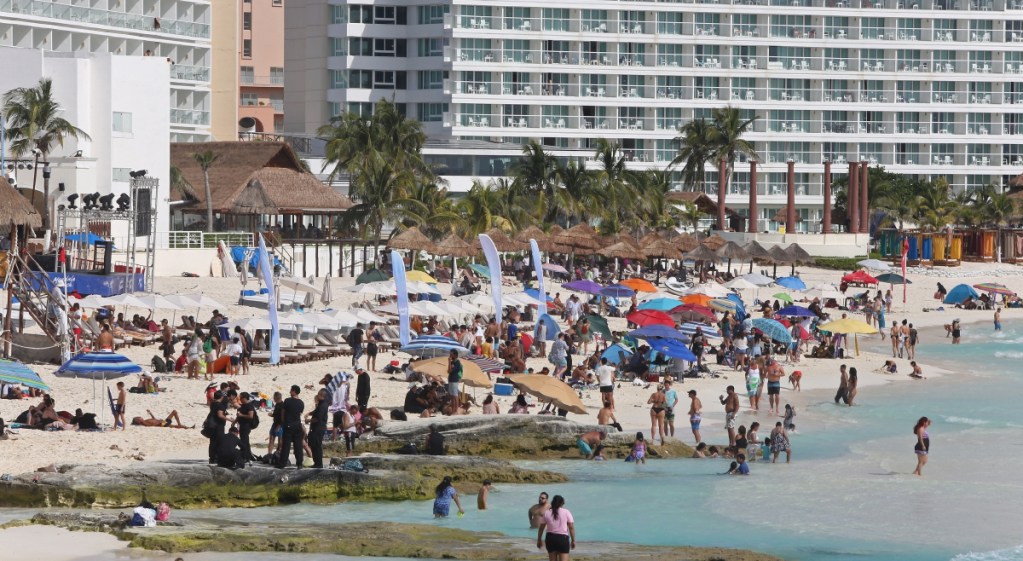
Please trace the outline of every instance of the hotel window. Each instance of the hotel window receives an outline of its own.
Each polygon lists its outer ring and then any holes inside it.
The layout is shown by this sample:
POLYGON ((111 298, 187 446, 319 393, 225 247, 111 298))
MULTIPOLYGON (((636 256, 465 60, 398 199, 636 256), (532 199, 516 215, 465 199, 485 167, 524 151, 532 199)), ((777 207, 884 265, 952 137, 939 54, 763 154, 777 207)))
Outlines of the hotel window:
POLYGON ((439 38, 419 38, 417 41, 417 53, 419 57, 438 57, 443 55, 443 40, 439 38))
MULTIPOLYGON (((683 95, 683 78, 680 76, 659 76, 657 79, 657 98, 682 99, 683 95)), ((675 128, 674 125, 670 128, 675 128)))
POLYGON ((680 12, 657 12, 657 34, 683 35, 683 14, 680 12))
POLYGON ((242 56, 244 58, 252 58, 252 39, 243 39, 242 56))
POLYGON ((462 6, 459 13, 460 17, 460 27, 467 29, 489 29, 493 27, 492 23, 493 8, 489 6, 462 6))
POLYGON ((933 24, 934 30, 934 40, 939 41, 953 41, 957 40, 957 30, 958 20, 952 19, 935 19, 933 24))
POLYGON ((542 11, 542 23, 544 31, 569 31, 570 12, 568 9, 556 8, 544 8, 542 11))
POLYGON ((796 15, 791 15, 787 16, 771 16, 770 33, 772 37, 800 38, 809 36, 811 29, 812 18, 810 16, 796 15))
POLYGON ((922 40, 921 20, 917 18, 898 18, 897 23, 898 36, 899 40, 922 40))
POLYGON ((992 41, 993 21, 991 20, 970 20, 970 41, 975 42, 988 42, 992 41))
POLYGON ((897 134, 906 133, 915 133, 919 132, 921 128, 920 123, 920 114, 916 112, 897 112, 895 118, 897 134))
MULTIPOLYGON (((832 162, 840 162, 846 160, 847 148, 846 143, 824 142, 822 148, 822 154, 824 158, 832 162)), ((832 169, 832 176, 836 175, 836 170, 832 169)))
POLYGON ((916 72, 920 71, 921 67, 920 63, 921 59, 921 51, 917 50, 911 50, 899 49, 897 52, 898 71, 903 72, 913 71, 916 72))
POLYGON ((407 8, 403 6, 374 6, 373 24, 390 24, 405 25, 407 22, 407 8))
POLYGON ((330 56, 347 56, 347 51, 346 47, 347 41, 342 38, 331 38, 331 47, 330 56))
POLYGON ((330 70, 330 89, 340 89, 348 87, 348 83, 345 77, 347 72, 343 70, 330 70))
POLYGON ((955 65, 957 57, 956 51, 948 50, 935 50, 933 53, 933 68, 935 72, 955 72, 956 70, 955 65))
POLYGON ((403 58, 407 56, 407 44, 405 39, 391 39, 379 38, 374 40, 374 56, 391 57, 398 57, 403 58))
POLYGON ((417 7, 418 20, 419 25, 438 24, 443 23, 443 16, 448 13, 449 9, 448 5, 430 5, 428 6, 421 6, 417 7))
POLYGON ((438 70, 417 71, 417 88, 421 90, 442 89, 445 72, 438 70))
POLYGON ((658 44, 658 66, 665 66, 679 67, 684 65, 683 45, 677 44, 658 44))
POLYGON ((343 24, 347 23, 347 11, 346 6, 336 5, 330 5, 330 24, 343 24))
POLYGON ((284 84, 284 69, 281 67, 270 67, 270 84, 280 85, 284 84))
POLYGON ((349 39, 349 52, 351 56, 373 56, 373 38, 368 38, 353 37, 349 39))
POLYGON ((716 13, 704 13, 700 12, 695 14, 695 35, 711 35, 713 36, 720 35, 720 15, 716 13))
POLYGON ((406 79, 406 73, 403 71, 375 71, 373 79, 373 88, 403 90, 407 88, 406 79))
MULTIPOLYGON (((582 31, 586 32, 593 31, 606 32, 608 16, 607 10, 601 10, 583 9, 581 12, 581 21, 582 31)), ((678 14, 679 20, 681 23, 681 14, 678 14)))
POLYGON ((363 5, 349 5, 349 22, 357 24, 373 24, 373 6, 363 5))
POLYGON ((895 145, 896 151, 896 163, 902 165, 926 164, 922 157, 922 153, 920 149, 920 144, 910 143, 898 143, 895 145))
POLYGON ((448 111, 448 103, 419 103, 417 106, 417 119, 422 122, 441 122, 443 118, 443 114, 448 111))
POLYGON ((283 5, 283 0, 272 0, 272 6, 275 7, 282 7, 283 5))
POLYGON ((240 83, 244 85, 247 84, 254 84, 254 67, 250 66, 240 66, 240 83))
POLYGON ((809 111, 797 110, 773 110, 769 112, 769 121, 768 125, 770 132, 809 132, 809 111))
MULTIPOLYGON (((684 125, 682 117, 682 108, 657 108, 656 113, 656 128, 664 130, 678 130, 684 125)), ((671 141, 674 150, 677 150, 677 144, 671 141)))
POLYGON ((851 36, 849 29, 849 17, 826 16, 824 19, 824 38, 846 38, 851 36))
POLYGON ((485 61, 488 56, 493 60, 493 51, 491 39, 461 39, 459 43, 459 59, 481 62, 485 61))
POLYGON ((645 33, 650 31, 646 29, 646 13, 642 11, 622 11, 619 16, 620 22, 619 30, 623 33, 645 33))
POLYGON ((363 118, 368 118, 372 116, 373 112, 374 104, 367 102, 351 102, 347 104, 347 110, 349 113, 353 113, 363 118))
POLYGON ((254 93, 242 93, 240 96, 240 104, 243 106, 254 106, 258 104, 258 95, 254 93))
POLYGON ((866 17, 861 19, 861 26, 860 39, 870 39, 872 40, 885 38, 885 22, 884 18, 876 18, 866 17))
POLYGON ((113 112, 112 123, 112 128, 113 132, 130 133, 132 132, 132 113, 128 112, 113 112))
POLYGON ((243 12, 243 30, 252 30, 252 12, 243 12))

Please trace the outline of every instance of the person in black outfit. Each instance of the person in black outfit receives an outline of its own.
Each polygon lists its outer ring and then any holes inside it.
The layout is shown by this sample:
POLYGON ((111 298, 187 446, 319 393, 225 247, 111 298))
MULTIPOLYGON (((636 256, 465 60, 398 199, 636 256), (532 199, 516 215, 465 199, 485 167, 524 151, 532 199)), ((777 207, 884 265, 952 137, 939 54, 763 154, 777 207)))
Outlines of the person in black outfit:
POLYGON ((361 368, 356 368, 357 378, 356 401, 361 411, 367 406, 370 398, 371 390, 371 380, 367 371, 361 368))
POLYGON ((429 429, 430 431, 425 442, 425 450, 427 455, 445 455, 445 438, 439 431, 437 425, 430 425, 429 429))
POLYGON ((228 404, 226 394, 220 391, 213 393, 213 399, 210 404, 210 411, 207 420, 206 427, 208 430, 209 446, 208 451, 209 463, 214 464, 218 463, 217 457, 220 441, 224 436, 224 432, 227 422, 227 412, 228 404))
POLYGON ((277 468, 284 468, 288 460, 289 448, 293 448, 296 461, 296 468, 301 468, 303 460, 303 441, 302 414, 304 410, 304 402, 298 398, 301 388, 297 385, 293 385, 290 390, 290 397, 284 400, 279 407, 283 410, 283 430, 282 444, 277 464, 277 468))
POLYGON ((228 433, 220 438, 217 445, 217 465, 224 468, 233 469, 244 468, 246 461, 240 449, 241 441, 239 437, 239 429, 233 426, 228 433))
POLYGON ((309 423, 308 443, 312 454, 313 464, 313 468, 323 469, 323 443, 324 432, 327 428, 328 412, 328 394, 326 389, 320 389, 315 398, 315 409, 307 416, 309 423))
POLYGON ((239 395, 241 404, 236 415, 236 422, 239 432, 241 453, 244 461, 252 461, 255 459, 252 454, 250 442, 250 434, 253 428, 254 421, 257 413, 250 396, 247 392, 243 392, 239 395))

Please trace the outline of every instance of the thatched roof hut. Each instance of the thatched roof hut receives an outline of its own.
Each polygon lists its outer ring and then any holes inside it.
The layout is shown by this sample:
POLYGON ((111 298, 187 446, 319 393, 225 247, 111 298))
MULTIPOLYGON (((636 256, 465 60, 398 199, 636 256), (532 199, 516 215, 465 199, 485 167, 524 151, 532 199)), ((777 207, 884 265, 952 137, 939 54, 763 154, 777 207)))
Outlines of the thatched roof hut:
POLYGON ((437 253, 434 243, 421 232, 418 227, 411 227, 394 236, 387 242, 386 246, 388 249, 409 250, 418 251, 420 250, 435 254, 437 253))
MULTIPOLYGON (((695 205, 700 211, 709 216, 716 216, 717 212, 717 202, 709 196, 703 192, 685 191, 673 191, 666 194, 667 200, 674 203, 685 203, 695 205)), ((726 206, 725 211, 727 216, 739 216, 738 212, 726 206)))
POLYGON ((12 226, 26 226, 39 229, 42 225, 42 215, 34 209, 29 200, 22 195, 8 182, 6 178, 0 177, 0 236, 5 236, 12 226))
POLYGON ((171 192, 171 201, 186 201, 176 210, 192 214, 206 213, 206 205, 203 173, 193 154, 209 151, 219 156, 208 172, 214 213, 231 215, 303 215, 332 214, 353 207, 352 201, 323 183, 306 170, 290 146, 282 142, 208 142, 204 143, 171 143, 171 164, 179 169, 184 180, 191 185, 194 197, 186 198, 182 190, 176 189, 171 192))

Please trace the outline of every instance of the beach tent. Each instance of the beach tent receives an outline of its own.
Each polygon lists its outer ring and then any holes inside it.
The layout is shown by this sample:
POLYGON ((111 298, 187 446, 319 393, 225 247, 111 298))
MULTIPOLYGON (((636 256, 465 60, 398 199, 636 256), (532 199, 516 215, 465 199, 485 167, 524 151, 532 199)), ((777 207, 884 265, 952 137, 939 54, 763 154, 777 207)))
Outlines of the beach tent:
POLYGON ((697 362, 697 357, 686 346, 683 342, 673 339, 649 338, 647 340, 650 345, 651 351, 655 351, 669 358, 684 360, 690 362, 697 362))
POLYGON ((390 275, 379 269, 374 268, 365 271, 356 278, 355 284, 359 285, 374 282, 386 281, 390 279, 390 275))
POLYGON ((965 284, 959 284, 950 290, 943 301, 946 304, 961 304, 969 298, 979 299, 979 294, 972 286, 965 284))
POLYGON ((544 314, 539 317, 537 321, 544 324, 546 327, 546 340, 551 341, 556 339, 561 330, 555 319, 548 314, 544 314))
POLYGON ((873 285, 878 284, 878 279, 872 276, 864 270, 860 270, 844 275, 841 280, 847 283, 874 284, 873 285))
POLYGON ((601 358, 607 358, 608 363, 618 365, 620 361, 619 353, 622 353, 627 360, 633 353, 633 351, 621 344, 615 343, 610 346, 601 354, 601 358))

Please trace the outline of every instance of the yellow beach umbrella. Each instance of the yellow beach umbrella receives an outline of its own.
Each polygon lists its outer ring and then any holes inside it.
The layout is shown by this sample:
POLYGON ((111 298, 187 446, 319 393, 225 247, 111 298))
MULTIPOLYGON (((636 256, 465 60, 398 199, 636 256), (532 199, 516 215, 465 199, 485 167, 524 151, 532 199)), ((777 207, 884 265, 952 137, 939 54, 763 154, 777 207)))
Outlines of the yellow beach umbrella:
POLYGON ((854 334, 854 344, 857 357, 859 354, 857 334, 874 334, 879 333, 877 329, 862 320, 850 318, 846 318, 833 321, 819 326, 821 330, 829 332, 833 334, 854 334))
MULTIPOLYGON (((411 368, 415 371, 440 379, 445 382, 447 381, 448 371, 448 356, 441 356, 439 357, 417 361, 411 364, 411 368)), ((491 388, 495 385, 482 370, 480 366, 468 360, 462 359, 461 361, 463 372, 462 383, 469 387, 484 388, 491 388)))
POLYGON ((436 284, 438 281, 428 274, 422 271, 416 270, 412 270, 406 272, 406 279, 409 281, 418 281, 432 284, 436 284))

